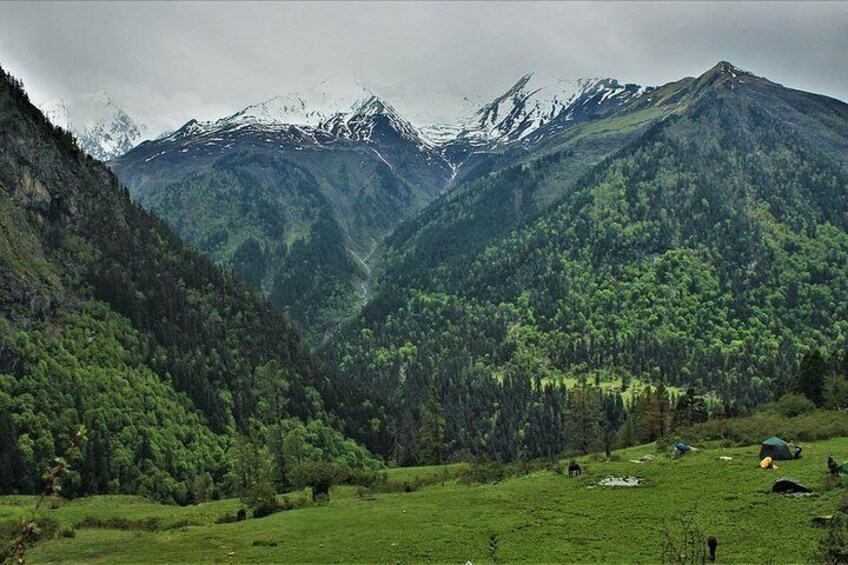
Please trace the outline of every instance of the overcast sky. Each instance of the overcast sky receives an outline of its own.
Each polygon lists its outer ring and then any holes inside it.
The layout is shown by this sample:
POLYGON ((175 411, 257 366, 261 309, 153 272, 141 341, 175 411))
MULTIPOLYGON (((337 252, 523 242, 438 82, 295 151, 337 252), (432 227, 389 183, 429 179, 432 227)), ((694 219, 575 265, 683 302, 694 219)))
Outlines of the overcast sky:
POLYGON ((441 117, 452 113, 454 100, 466 95, 483 99, 497 96, 523 74, 532 70, 559 77, 610 76, 625 82, 654 85, 701 73, 721 59, 788 86, 848 100, 848 3, 828 2, 720 3, 533 3, 481 2, 461 3, 270 3, 222 2, 208 3, 5 3, 0 3, 0 65, 22 79, 37 104, 105 89, 120 106, 149 124, 153 133, 179 126, 190 118, 210 119, 229 114, 249 104, 307 87, 340 71, 358 76, 399 106, 441 117))

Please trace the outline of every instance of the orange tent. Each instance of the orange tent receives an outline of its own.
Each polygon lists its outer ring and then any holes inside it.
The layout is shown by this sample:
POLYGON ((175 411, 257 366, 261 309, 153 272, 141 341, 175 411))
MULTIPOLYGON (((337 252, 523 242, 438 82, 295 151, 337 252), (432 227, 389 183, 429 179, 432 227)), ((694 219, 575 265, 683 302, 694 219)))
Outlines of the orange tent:
POLYGON ((768 456, 768 457, 763 458, 760 463, 760 467, 763 469, 777 469, 778 467, 779 466, 773 464, 773 460, 772 457, 768 456))

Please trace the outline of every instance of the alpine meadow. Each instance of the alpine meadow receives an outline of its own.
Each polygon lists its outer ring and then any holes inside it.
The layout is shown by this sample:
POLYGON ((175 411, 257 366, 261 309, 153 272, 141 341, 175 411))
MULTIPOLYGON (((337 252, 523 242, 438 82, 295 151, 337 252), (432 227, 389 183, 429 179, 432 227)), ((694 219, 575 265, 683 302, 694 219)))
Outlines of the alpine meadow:
POLYGON ((0 4, 0 563, 848 563, 848 102, 848 3, 393 2, 127 3, 70 2, 0 4))

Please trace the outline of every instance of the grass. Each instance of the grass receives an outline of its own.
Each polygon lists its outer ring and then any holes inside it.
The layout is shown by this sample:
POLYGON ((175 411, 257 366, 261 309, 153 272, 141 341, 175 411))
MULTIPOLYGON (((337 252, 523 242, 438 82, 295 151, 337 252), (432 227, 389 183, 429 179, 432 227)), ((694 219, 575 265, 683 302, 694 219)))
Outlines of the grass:
MULTIPOLYGON (((652 446, 617 451, 621 460, 596 462, 589 458, 583 460, 584 475, 574 479, 546 470, 492 484, 461 486, 453 478, 461 466, 389 470, 389 483, 419 480, 424 485, 413 492, 382 492, 363 494, 352 486, 333 490, 331 502, 237 523, 215 524, 216 519, 239 508, 238 500, 225 500, 183 508, 154 504, 135 497, 95 497, 66 503, 45 512, 64 525, 78 523, 87 516, 131 518, 135 521, 158 516, 161 526, 157 531, 78 528, 75 538, 59 538, 40 544, 28 553, 29 562, 97 563, 294 562, 570 562, 657 563, 663 531, 682 512, 694 512, 698 524, 718 539, 720 563, 809 562, 823 531, 813 526, 812 517, 832 512, 844 492, 842 488, 823 490, 827 454, 848 454, 848 437, 806 444, 804 460, 783 462, 777 472, 757 468, 757 446, 734 448, 707 447, 675 461, 662 454, 653 462, 639 464, 628 461, 655 450, 652 446), (772 494, 768 491, 776 478, 790 475, 816 490, 816 496, 800 498, 772 494), (600 478, 633 475, 644 478, 644 487, 614 488, 596 486, 600 478), (722 455, 733 457, 732 462, 718 459, 722 455)), ((20 515, 33 501, 28 497, 0 498, 0 520, 20 515)))

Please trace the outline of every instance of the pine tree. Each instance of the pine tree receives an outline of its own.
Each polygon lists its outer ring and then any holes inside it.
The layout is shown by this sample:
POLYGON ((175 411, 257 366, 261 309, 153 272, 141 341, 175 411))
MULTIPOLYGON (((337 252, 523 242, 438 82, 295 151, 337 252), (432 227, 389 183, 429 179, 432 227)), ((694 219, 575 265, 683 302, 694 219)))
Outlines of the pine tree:
POLYGON ((804 395, 820 408, 824 403, 824 392, 826 379, 828 371, 828 365, 822 353, 818 349, 814 349, 807 352, 802 359, 800 365, 798 373, 792 387, 793 391, 804 395))
POLYGON ((600 434, 600 417, 601 417, 598 391, 583 379, 571 390, 568 397, 568 427, 570 444, 581 453, 588 454, 597 444, 600 434))
POLYGON ((445 423, 444 410, 435 390, 431 388, 429 395, 421 410, 422 418, 419 433, 419 446, 421 462, 428 465, 435 465, 443 462, 445 449, 445 423))

